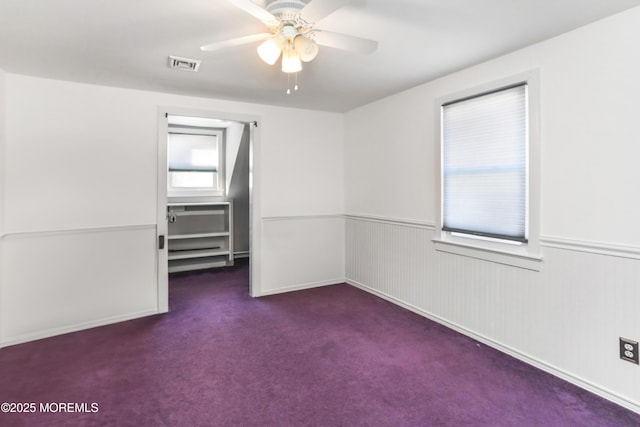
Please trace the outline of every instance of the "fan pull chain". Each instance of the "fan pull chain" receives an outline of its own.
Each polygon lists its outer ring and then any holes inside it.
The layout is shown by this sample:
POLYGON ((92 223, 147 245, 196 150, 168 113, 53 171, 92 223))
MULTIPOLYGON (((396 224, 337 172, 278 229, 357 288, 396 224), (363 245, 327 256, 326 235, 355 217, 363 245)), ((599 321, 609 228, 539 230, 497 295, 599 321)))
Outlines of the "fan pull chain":
MULTIPOLYGON (((287 78, 288 82, 287 87, 286 94, 289 95, 291 94, 290 74, 292 73, 287 73, 287 78)), ((294 91, 298 91, 298 74, 296 71, 295 76, 295 78, 294 91)))

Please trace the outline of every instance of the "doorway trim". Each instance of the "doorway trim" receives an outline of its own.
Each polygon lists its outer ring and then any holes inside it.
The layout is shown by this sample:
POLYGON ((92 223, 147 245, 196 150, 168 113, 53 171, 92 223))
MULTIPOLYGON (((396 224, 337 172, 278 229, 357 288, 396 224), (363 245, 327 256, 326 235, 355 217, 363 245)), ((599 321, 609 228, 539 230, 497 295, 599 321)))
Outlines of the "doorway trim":
POLYGON ((247 124, 250 132, 249 141, 249 247, 250 252, 249 261, 250 276, 249 281, 249 293, 252 297, 261 296, 260 276, 261 264, 260 242, 261 228, 260 183, 261 161, 259 140, 260 136, 259 125, 261 118, 255 115, 214 111, 203 109, 186 108, 167 106, 158 107, 157 187, 156 235, 157 249, 157 277, 158 313, 169 312, 168 272, 168 254, 166 243, 161 250, 161 235, 166 242, 168 230, 166 211, 167 201, 167 153, 168 115, 227 120, 247 124))

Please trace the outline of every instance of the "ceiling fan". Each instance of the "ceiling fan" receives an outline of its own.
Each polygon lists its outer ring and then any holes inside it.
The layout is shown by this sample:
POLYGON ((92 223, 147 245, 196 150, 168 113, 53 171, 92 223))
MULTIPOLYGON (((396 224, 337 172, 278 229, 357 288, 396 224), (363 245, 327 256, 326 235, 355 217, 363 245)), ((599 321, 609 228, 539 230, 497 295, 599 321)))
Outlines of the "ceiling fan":
POLYGON ((263 22, 270 31, 217 42, 203 46, 201 50, 209 52, 231 47, 262 41, 257 50, 259 57, 268 64, 273 65, 282 55, 281 68, 284 73, 296 73, 302 70, 302 62, 309 62, 317 56, 320 45, 358 53, 367 54, 377 50, 377 41, 362 38, 323 30, 315 27, 316 23, 340 8, 352 2, 354 0, 267 0, 264 8, 250 0, 225 0, 263 22))

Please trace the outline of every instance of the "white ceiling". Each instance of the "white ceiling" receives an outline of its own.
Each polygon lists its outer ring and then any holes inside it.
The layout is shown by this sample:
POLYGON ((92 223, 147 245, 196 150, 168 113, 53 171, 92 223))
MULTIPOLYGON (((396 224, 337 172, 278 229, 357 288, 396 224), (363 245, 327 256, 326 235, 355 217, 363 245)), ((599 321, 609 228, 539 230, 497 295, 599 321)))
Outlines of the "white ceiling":
POLYGON ((640 0, 354 0, 316 24, 320 28, 379 41, 378 50, 369 56, 323 47, 314 62, 306 63, 298 78, 299 91, 286 96, 287 78, 277 65, 269 66, 259 59, 255 50, 257 43, 205 54, 198 47, 217 41, 266 31, 262 23, 224 0, 0 0, 0 69, 14 73, 106 85, 285 106, 342 112, 455 71, 562 33, 640 4, 640 0), (203 60, 197 73, 168 69, 167 56, 172 55, 203 60))

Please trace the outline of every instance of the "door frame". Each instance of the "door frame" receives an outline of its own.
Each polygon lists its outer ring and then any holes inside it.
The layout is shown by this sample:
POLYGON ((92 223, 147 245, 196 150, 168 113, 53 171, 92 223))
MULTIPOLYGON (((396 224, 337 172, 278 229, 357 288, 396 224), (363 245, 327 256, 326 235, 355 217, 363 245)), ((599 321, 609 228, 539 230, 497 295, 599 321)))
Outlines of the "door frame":
POLYGON ((166 241, 168 230, 166 211, 167 201, 167 155, 168 115, 174 115, 190 117, 226 120, 248 124, 250 134, 249 149, 249 249, 250 253, 249 260, 250 275, 249 280, 249 294, 253 297, 261 296, 260 275, 260 224, 261 213, 260 206, 260 146, 259 142, 260 134, 259 129, 260 117, 255 115, 214 111, 203 109, 186 108, 167 106, 160 106, 158 110, 157 185, 157 220, 156 224, 157 260, 157 277, 158 313, 165 313, 169 311, 168 268, 168 246, 166 241), (164 248, 160 248, 160 236, 164 236, 164 248))

